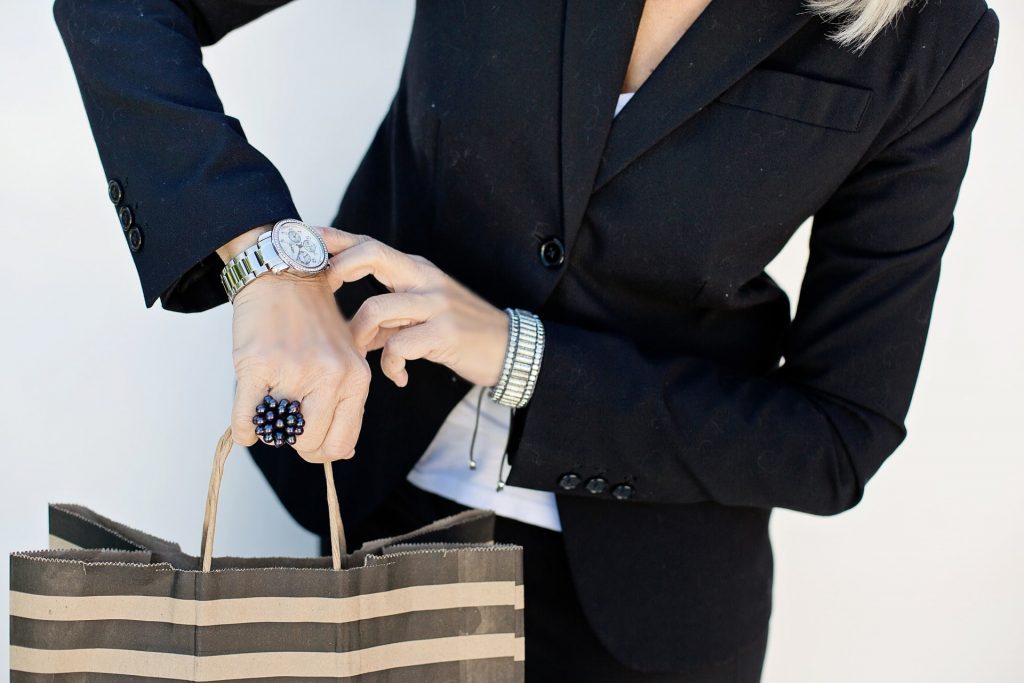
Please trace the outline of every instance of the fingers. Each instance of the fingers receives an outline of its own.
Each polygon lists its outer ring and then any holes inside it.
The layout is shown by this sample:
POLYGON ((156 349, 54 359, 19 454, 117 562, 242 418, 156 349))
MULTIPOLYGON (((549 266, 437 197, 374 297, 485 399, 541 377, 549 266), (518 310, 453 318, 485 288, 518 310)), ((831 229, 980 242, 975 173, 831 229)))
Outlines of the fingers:
MULTIPOLYGON (((370 391, 370 367, 364 364, 359 371, 353 373, 342 387, 344 391, 336 394, 330 402, 331 408, 324 417, 318 418, 317 427, 314 431, 315 438, 310 437, 299 451, 297 442, 296 449, 304 460, 313 463, 325 463, 355 456, 355 445, 362 423, 362 413, 366 408, 367 397, 370 391)), ((328 402, 324 402, 317 408, 325 408, 328 402)), ((317 416, 325 412, 317 410, 317 416)))
POLYGON ((329 226, 314 226, 324 240, 327 249, 330 254, 335 254, 345 250, 363 241, 373 239, 368 236, 348 232, 329 226))
POLYGON ((323 374, 318 378, 314 387, 302 400, 305 425, 304 433, 299 435, 293 447, 302 458, 310 462, 321 463, 351 457, 361 426, 362 414, 369 389, 371 373, 365 358, 351 353, 336 369, 323 374))
POLYGON ((405 368, 406 361, 424 358, 432 360, 440 360, 435 357, 438 336, 433 327, 433 323, 428 322, 399 330, 390 336, 384 344, 381 356, 381 366, 383 373, 400 387, 404 387, 408 382, 408 374, 405 368))
POLYGON ((234 442, 244 446, 252 446, 256 441, 255 426, 252 420, 256 412, 256 408, 265 396, 268 389, 268 382, 257 373, 250 371, 241 371, 236 382, 234 401, 231 416, 232 438, 234 442))
POLYGON ((320 384, 301 399, 302 411, 304 421, 303 434, 296 436, 296 443, 292 446, 300 456, 311 462, 321 462, 312 458, 321 447, 330 427, 339 395, 338 389, 327 384, 320 384))
POLYGON ((379 327, 376 333, 370 341, 361 350, 365 359, 366 354, 377 349, 381 349, 388 339, 403 328, 397 327, 393 328, 383 327, 379 327))
POLYGON ((425 263, 374 239, 367 238, 331 257, 330 266, 326 271, 329 284, 335 290, 347 282, 353 282, 370 274, 392 292, 408 290, 426 283, 428 268, 424 267, 425 263))
POLYGON ((360 430, 365 407, 366 395, 348 397, 340 401, 336 407, 330 427, 321 447, 313 454, 314 462, 328 462, 340 459, 347 459, 353 457, 360 430))
POLYGON ((425 322, 431 318, 439 307, 439 303, 432 295, 416 292, 401 292, 367 297, 349 322, 349 328, 356 346, 370 350, 371 343, 377 338, 382 328, 395 328, 425 322))

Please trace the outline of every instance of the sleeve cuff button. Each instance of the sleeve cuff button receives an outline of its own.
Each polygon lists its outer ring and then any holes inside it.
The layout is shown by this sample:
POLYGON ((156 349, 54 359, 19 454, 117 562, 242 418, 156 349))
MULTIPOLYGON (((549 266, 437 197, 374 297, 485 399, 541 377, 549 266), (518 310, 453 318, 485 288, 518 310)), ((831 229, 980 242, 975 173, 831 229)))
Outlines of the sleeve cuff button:
POLYGON ((578 488, 582 481, 578 475, 574 473, 567 473, 560 478, 558 482, 559 487, 564 490, 572 490, 578 488))
POLYGON ((633 497, 635 490, 631 485, 623 483, 615 486, 612 492, 612 496, 618 500, 627 500, 633 497))
POLYGON ((126 206, 121 206, 118 211, 118 216, 121 226, 124 231, 128 231, 132 224, 133 220, 133 216, 130 208, 126 206))
POLYGON ((110 179, 108 182, 108 197, 113 204, 119 204, 123 197, 123 193, 121 185, 114 179, 110 179))
POLYGON ((137 252, 141 249, 143 241, 141 230, 137 226, 133 226, 127 231, 127 236, 130 248, 133 252, 137 252))

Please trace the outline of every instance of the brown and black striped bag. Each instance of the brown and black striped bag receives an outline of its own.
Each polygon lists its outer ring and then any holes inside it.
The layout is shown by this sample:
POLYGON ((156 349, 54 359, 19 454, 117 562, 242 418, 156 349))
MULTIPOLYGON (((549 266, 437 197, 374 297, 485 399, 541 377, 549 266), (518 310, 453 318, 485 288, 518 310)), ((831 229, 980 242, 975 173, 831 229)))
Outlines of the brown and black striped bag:
POLYGON ((494 512, 471 509, 403 535, 368 543, 348 554, 330 465, 325 466, 332 535, 331 558, 212 558, 217 501, 224 464, 232 445, 228 429, 218 443, 207 503, 200 558, 183 553, 178 545, 122 525, 79 505, 50 504, 50 549, 10 554, 11 680, 159 680, 216 681, 246 679, 330 679, 357 682, 524 681, 522 546, 493 543, 494 512))

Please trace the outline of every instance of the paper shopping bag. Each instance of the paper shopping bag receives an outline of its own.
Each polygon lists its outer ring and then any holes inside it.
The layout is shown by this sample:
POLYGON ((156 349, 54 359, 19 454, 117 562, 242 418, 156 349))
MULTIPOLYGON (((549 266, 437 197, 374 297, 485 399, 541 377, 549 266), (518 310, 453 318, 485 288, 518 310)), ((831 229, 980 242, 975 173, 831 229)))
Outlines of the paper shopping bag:
POLYGON ((178 545, 123 525, 78 505, 50 504, 50 549, 10 554, 11 681, 174 679, 192 681, 255 679, 327 679, 357 682, 524 681, 524 656, 522 546, 493 542, 494 511, 469 509, 401 536, 371 542, 348 554, 330 465, 325 465, 332 535, 331 558, 213 558, 212 551, 220 478, 232 443, 228 429, 218 444, 209 490, 199 558, 182 552, 178 545))

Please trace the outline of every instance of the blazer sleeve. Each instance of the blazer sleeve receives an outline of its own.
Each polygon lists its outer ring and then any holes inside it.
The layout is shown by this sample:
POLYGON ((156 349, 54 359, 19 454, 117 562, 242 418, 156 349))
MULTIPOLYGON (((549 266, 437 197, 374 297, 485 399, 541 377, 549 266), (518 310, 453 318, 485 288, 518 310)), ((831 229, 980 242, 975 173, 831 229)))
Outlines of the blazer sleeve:
POLYGON ((710 501, 726 505, 788 508, 822 516, 842 512, 860 502, 867 482, 906 436, 905 420, 920 367, 940 271, 940 260, 954 227, 953 211, 967 166, 973 128, 981 110, 998 34, 998 18, 990 8, 981 18, 910 123, 850 175, 813 218, 809 258, 796 314, 785 340, 783 366, 753 376, 690 354, 665 357, 645 354, 625 337, 545 320, 546 349, 532 400, 513 414, 508 450, 511 469, 505 483, 576 496, 613 498, 609 493, 619 482, 632 485, 632 496, 617 498, 626 502, 692 503, 710 501), (566 491, 558 485, 562 475, 572 472, 584 480, 599 476, 609 483, 603 492, 593 493, 579 485, 566 491))
POLYGON ((120 186, 110 192, 116 210, 109 229, 122 230, 135 264, 147 308, 160 298, 165 309, 186 312, 205 310, 228 301, 218 279, 222 263, 214 250, 251 228, 283 218, 299 216, 283 177, 267 158, 248 143, 239 120, 226 114, 210 76, 203 64, 201 48, 290 0, 55 0, 53 15, 71 62, 107 182, 120 186))

